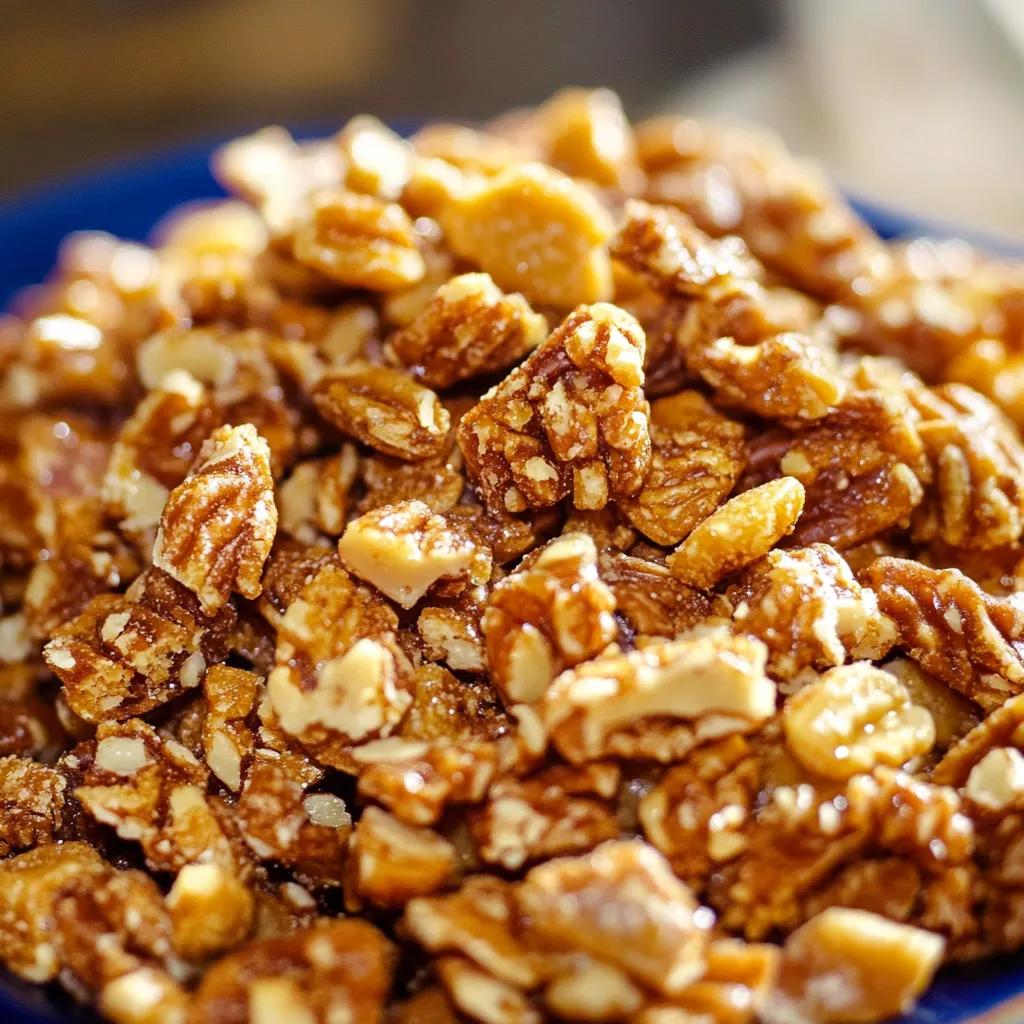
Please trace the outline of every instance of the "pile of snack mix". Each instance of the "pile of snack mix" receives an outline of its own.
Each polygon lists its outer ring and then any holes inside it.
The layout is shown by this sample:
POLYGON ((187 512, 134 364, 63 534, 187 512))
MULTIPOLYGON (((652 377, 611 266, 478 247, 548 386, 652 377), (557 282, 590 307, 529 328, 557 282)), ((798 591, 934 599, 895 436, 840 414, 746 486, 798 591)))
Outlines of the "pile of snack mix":
POLYGON ((95 233, 68 238, 52 280, 23 294, 0 330, 0 960, 21 979, 58 984, 117 1024, 538 1024, 543 1021, 720 1024, 877 1021, 912 1006, 939 966, 1024 945, 1024 508, 1024 266, 994 262, 960 242, 882 243, 818 174, 762 132, 671 117, 629 126, 613 93, 572 89, 478 130, 436 123, 405 142, 373 118, 357 117, 330 140, 298 143, 278 127, 230 143, 215 156, 216 175, 239 199, 175 212, 150 248, 95 233))

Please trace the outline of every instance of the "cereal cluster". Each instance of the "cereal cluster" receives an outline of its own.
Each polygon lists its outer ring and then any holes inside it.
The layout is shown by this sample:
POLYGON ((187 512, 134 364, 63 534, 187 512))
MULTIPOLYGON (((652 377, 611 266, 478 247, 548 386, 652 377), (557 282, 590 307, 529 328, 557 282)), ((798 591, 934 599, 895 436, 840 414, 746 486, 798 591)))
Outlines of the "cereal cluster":
POLYGON ((363 116, 326 141, 298 142, 276 127, 230 143, 215 156, 215 173, 236 199, 174 211, 149 247, 91 233, 67 239, 51 280, 20 295, 0 330, 0 962, 32 983, 56 983, 116 1024, 543 1024, 729 1024, 880 1021, 911 1007, 942 963, 1019 949, 1024 937, 1024 759, 1024 361, 1024 267, 993 261, 957 242, 881 242, 817 173, 761 132, 671 117, 630 126, 614 93, 573 89, 479 130, 436 123, 407 140, 363 116))

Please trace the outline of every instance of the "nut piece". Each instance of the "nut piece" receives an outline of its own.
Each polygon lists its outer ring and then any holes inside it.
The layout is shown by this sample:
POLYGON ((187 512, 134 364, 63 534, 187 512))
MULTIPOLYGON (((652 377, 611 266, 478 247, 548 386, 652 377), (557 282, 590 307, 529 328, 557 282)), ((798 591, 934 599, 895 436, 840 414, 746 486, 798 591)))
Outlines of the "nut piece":
POLYGON ((232 874, 216 864, 194 864, 185 866, 179 873, 166 899, 166 904, 171 916, 175 952, 186 960, 201 961, 226 951, 239 944, 247 936, 253 920, 254 904, 252 893, 232 874))
POLYGON ((212 619, 205 618, 193 593, 160 570, 150 569, 138 577, 125 595, 103 594, 93 599, 79 617, 59 628, 44 649, 44 660, 63 684, 63 695, 70 709, 90 723, 113 719, 122 720, 146 712, 199 685, 207 665, 222 661, 227 654, 227 637, 237 618, 229 603, 212 619))
POLYGON ((793 1018, 819 1021, 823 1024, 869 1024, 911 1010, 918 996, 926 989, 942 959, 945 943, 941 935, 889 921, 878 915, 852 909, 835 907, 825 910, 791 935, 785 943, 779 978, 779 991, 772 997, 780 1017, 787 1009, 793 1018))
POLYGON ((619 498, 618 506, 636 528, 657 544, 675 545, 685 538, 695 526, 714 512, 734 487, 746 463, 743 427, 715 410, 698 392, 685 391, 673 396, 659 399, 651 407, 650 433, 653 451, 650 471, 640 491, 633 497, 619 498))
POLYGON ((481 622, 492 680, 507 704, 536 703, 559 672, 597 654, 619 634, 614 617, 615 600, 611 590, 598 578, 597 551, 592 539, 584 533, 570 533, 552 541, 522 568, 499 582, 493 589, 481 622))
POLYGON ((412 222, 401 207, 374 197, 353 192, 323 191, 313 196, 310 216, 295 232, 293 248, 295 259, 345 287, 387 292, 414 284, 424 277, 425 265, 419 250, 412 222))
POLYGON ((260 595, 262 571, 276 533, 277 517, 270 463, 270 449, 252 425, 218 428, 203 445, 195 468, 181 485, 173 490, 164 509, 153 550, 153 564, 195 592, 206 615, 213 615, 227 603, 233 590, 252 600, 260 595))
POLYGON ((574 765, 608 756, 649 759, 667 763, 677 760, 699 743, 730 733, 750 731, 775 712, 775 684, 763 674, 767 651, 761 642, 714 631, 621 654, 610 654, 582 664, 558 677, 545 694, 539 710, 558 751, 574 765))
POLYGON ((0 858, 19 850, 42 846, 57 840, 63 821, 67 787, 65 775, 57 768, 38 763, 26 757, 9 756, 0 758, 0 858))
POLYGON ((445 957, 435 961, 435 968, 453 1004, 468 1017, 483 1024, 542 1024, 543 1016, 531 1007, 525 996, 510 985, 481 970, 469 961, 460 957, 445 957))
POLYGON ((42 846, 0 862, 0 960, 10 971, 27 980, 39 983, 53 981, 61 967, 59 952, 53 941, 55 903, 64 887, 74 879, 97 880, 112 870, 91 846, 77 841, 58 845, 42 846))
POLYGON ((440 219, 448 242, 457 255, 478 265, 504 290, 522 292, 529 301, 564 308, 581 303, 605 302, 612 297, 612 279, 607 250, 604 246, 613 229, 609 214, 589 191, 553 169, 533 162, 510 166, 477 189, 442 209, 440 219))
POLYGON ((338 455, 305 461, 295 466, 290 476, 278 487, 276 501, 279 513, 279 531, 303 543, 316 544, 322 536, 338 537, 344 529, 349 500, 349 494, 358 473, 359 461, 355 444, 345 444, 338 455))
POLYGON ((724 577, 751 564, 767 552, 781 539, 792 531, 804 507, 805 489, 796 479, 784 477, 737 495, 697 526, 669 558, 667 564, 675 577, 695 587, 709 589, 724 577))
POLYGON ((104 985, 98 996, 97 1008, 102 1015, 116 1024, 185 1024, 188 1012, 189 998, 187 991, 167 973, 153 967, 143 966, 118 977, 104 985))
POLYGON ((499 980, 522 989, 530 989, 537 986, 545 974, 545 956, 530 950, 518 934, 519 912, 515 902, 513 886, 493 876, 478 875, 468 878, 457 892, 440 897, 414 899, 407 904, 402 924, 413 938, 431 953, 457 953, 468 958, 499 980))
POLYGON ((635 1020, 635 1013, 644 1005, 645 995, 641 988, 631 982, 624 973, 608 964, 584 955, 574 955, 565 973, 560 973, 548 986, 544 993, 544 1005, 561 1019, 577 1021, 602 1021, 635 1020))
POLYGON ((643 394, 644 335, 636 320, 617 307, 600 303, 577 308, 525 362, 489 391, 461 420, 457 436, 471 475, 477 482, 486 506, 493 512, 516 512, 553 505, 571 493, 577 509, 601 509, 612 499, 637 494, 650 468, 651 452, 646 403, 643 394))
POLYGON ((446 806, 480 803, 484 798, 499 766, 495 744, 465 742, 428 744, 424 742, 394 738, 364 744, 354 752, 353 757, 359 766, 358 789, 361 796, 376 800, 405 822, 423 826, 437 824, 446 806))
POLYGON ((591 763, 578 769, 555 765, 526 780, 503 778, 491 787, 485 807, 469 816, 470 829, 482 860, 514 872, 527 863, 564 855, 584 852, 607 840, 618 838, 621 828, 610 802, 617 792, 622 771, 614 764, 591 763))
POLYGON ((917 388, 907 390, 910 400, 922 417, 917 429, 934 469, 934 483, 917 513, 914 526, 915 539, 927 541, 937 538, 954 547, 991 549, 1018 541, 1024 528, 1024 450, 1017 430, 988 400, 962 385, 948 384, 932 390, 917 388))
POLYGON ((826 669, 842 664, 847 658, 881 660, 896 641, 895 625, 880 611, 873 591, 860 586, 844 559, 828 545, 818 544, 811 547, 773 550, 748 568, 737 583, 727 589, 724 598, 737 629, 763 640, 769 650, 768 673, 778 680, 792 681, 806 668, 826 669))
POLYGON ((993 748, 972 768, 963 793, 974 805, 987 811, 1005 813, 1017 807, 1024 796, 1024 755, 1014 748, 993 748))
POLYGON ((838 406, 821 419, 793 431, 779 427, 762 432, 749 442, 749 465, 738 487, 744 490, 783 475, 795 477, 806 489, 805 509, 792 535, 793 544, 827 543, 841 551, 899 524, 907 524, 924 493, 921 481, 927 479, 931 472, 906 402, 888 393, 856 390, 848 392, 838 406))
POLYGON ((338 544, 339 555, 349 570, 406 609, 412 608, 438 580, 457 580, 464 576, 477 586, 484 583, 490 578, 491 564, 490 553, 476 543, 463 528, 449 524, 443 516, 433 514, 428 506, 420 501, 409 501, 373 510, 350 522, 338 544))
POLYGON ((442 454, 451 423, 450 416, 434 392, 400 372, 361 361, 353 362, 324 374, 313 391, 314 402, 321 415, 339 429, 384 454, 408 461, 420 460, 442 454))
POLYGON ((352 835, 349 859, 350 884, 353 894, 377 906, 388 908, 402 907, 412 898, 430 895, 447 886, 455 878, 457 857, 455 846, 433 831, 405 824, 386 812, 374 807, 368 807, 364 811, 352 835))
POLYGON ((277 862, 291 868, 297 878, 311 888, 342 885, 346 845, 353 825, 343 800, 332 794, 306 794, 303 782, 290 776, 284 759, 259 759, 250 770, 237 805, 238 826, 248 847, 260 860, 277 862))
POLYGON ((637 161, 635 139, 618 96, 609 89, 593 89, 566 88, 559 91, 536 111, 535 116, 547 141, 547 157, 551 164, 573 177, 587 179, 604 188, 613 188, 633 194, 642 186, 643 174, 637 161))
POLYGON ((965 785, 973 768, 992 750, 1004 747, 1024 747, 1024 695, 1018 695, 1007 700, 979 722, 950 748, 933 770, 933 776, 936 782, 947 785, 960 786, 965 785))
POLYGON ((346 173, 345 183, 349 189, 391 201, 398 199, 406 185, 412 172, 414 153, 412 146, 376 118, 362 115, 351 119, 337 136, 336 140, 345 158, 346 173))
POLYGON ((842 780, 870 770, 879 764, 897 767, 930 750, 935 740, 935 727, 930 711, 913 703, 905 688, 893 676, 864 662, 832 669, 788 699, 782 710, 782 724, 790 750, 807 769, 821 776, 842 780))
POLYGON ((331 763, 353 743, 392 733, 413 700, 404 686, 408 665, 393 641, 398 622, 394 611, 373 591, 359 585, 338 565, 330 562, 322 567, 290 603, 279 625, 275 667, 268 679, 267 690, 270 703, 284 731, 297 738, 324 763, 331 763))
POLYGON ((544 315, 534 312, 521 294, 504 295, 487 274, 471 273, 454 277, 439 288, 422 313, 409 325, 391 335, 386 351, 431 387, 442 389, 475 376, 498 371, 515 363, 537 347, 549 334, 544 315))
POLYGON ((273 1021, 311 1022, 316 1021, 375 1021, 381 1019, 390 987, 395 951, 383 934, 368 922, 348 917, 320 922, 312 927, 249 943, 218 961, 204 976, 190 1004, 190 1019, 197 1021, 220 1020, 269 1024, 273 1021))
POLYGON ((957 569, 935 570, 910 560, 882 557, 870 565, 861 578, 876 593, 880 609, 895 622, 901 647, 921 666, 989 711, 1001 705, 1008 697, 1024 689, 1024 595, 1014 594, 1004 598, 990 597, 957 569))
POLYGON ((694 345, 687 351, 687 366, 715 390, 717 402, 768 419, 813 421, 825 417, 842 396, 844 386, 833 360, 809 335, 783 332, 754 344, 738 344, 732 337, 721 337, 707 345, 694 345))
POLYGON ((223 665, 213 665, 207 671, 203 681, 203 687, 207 706, 202 725, 202 744, 207 764, 220 781, 232 791, 237 793, 241 785, 243 766, 252 754, 254 746, 253 733, 245 721, 256 706, 260 678, 253 673, 223 665))
POLYGON ((667 996, 677 994, 705 972, 708 931, 714 916, 701 909, 689 889, 673 875, 667 861, 652 847, 639 840, 608 842, 584 857, 555 859, 532 869, 516 891, 516 901, 530 933, 556 945, 592 954, 667 996))

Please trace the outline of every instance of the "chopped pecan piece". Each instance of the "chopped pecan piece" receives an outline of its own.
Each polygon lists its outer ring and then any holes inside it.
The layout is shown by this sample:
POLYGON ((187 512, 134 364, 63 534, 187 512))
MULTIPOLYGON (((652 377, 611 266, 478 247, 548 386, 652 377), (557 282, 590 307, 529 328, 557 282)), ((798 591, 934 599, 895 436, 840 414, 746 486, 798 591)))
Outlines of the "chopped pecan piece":
POLYGON ((887 557, 876 560, 862 575, 862 580, 876 592, 880 609, 895 622, 900 646, 921 666, 986 709, 991 711, 1024 687, 1024 600, 1019 594, 997 599, 986 594, 956 569, 936 570, 908 560, 887 557))
POLYGON ((618 505, 634 526, 657 544, 674 545, 684 539, 696 525, 712 514, 731 491, 742 473, 746 460, 743 427, 715 410, 698 392, 686 391, 676 395, 659 399, 651 405, 650 430, 652 449, 651 468, 641 489, 635 496, 618 498, 618 505))
POLYGON ((161 739, 148 724, 133 718, 125 723, 104 723, 97 729, 97 738, 76 748, 75 756, 82 783, 73 791, 76 798, 95 821, 112 826, 122 839, 139 842, 150 870, 176 872, 188 863, 207 862, 218 863, 230 872, 248 874, 251 867, 231 820, 226 819, 221 806, 205 796, 208 771, 189 750, 176 741, 161 739))
POLYGON ((549 543, 522 568, 498 583, 492 592, 481 622, 492 680, 508 704, 537 702, 558 673, 600 652, 619 632, 613 616, 615 601, 611 590, 599 579, 596 547, 586 534, 567 534, 549 543))
POLYGON ((465 958, 450 956, 435 960, 436 970, 453 1004, 468 1017, 483 1024, 542 1024, 542 1015, 532 1008, 527 998, 510 984, 484 971, 465 958))
POLYGON ((584 852, 605 841, 617 838, 621 828, 610 802, 617 792, 621 771, 612 763, 592 763, 578 768, 556 765, 524 780, 503 777, 490 788, 485 806, 469 816, 469 825, 481 859, 510 871, 518 870, 528 863, 563 855, 584 852))
POLYGON ((606 241, 612 232, 611 218, 599 202, 587 189, 554 170, 532 162, 510 167, 441 210, 440 221, 450 246, 458 256, 476 263, 503 289, 521 291, 529 301, 565 308, 581 303, 601 302, 611 298, 612 284, 606 241))
POLYGON ((247 721, 256 706, 261 679, 253 673, 223 665, 214 665, 208 669, 203 681, 203 688, 207 706, 202 725, 202 749, 207 765, 216 777, 233 792, 238 792, 242 783, 243 768, 254 749, 254 735, 247 721))
POLYGON ((349 570, 406 609, 411 608, 440 580, 454 580, 467 577, 472 584, 481 585, 489 580, 491 569, 490 552, 476 543, 468 531, 434 513, 422 501, 408 501, 397 505, 387 505, 364 514, 350 523, 338 543, 339 555, 349 570))
POLYGON ((892 922, 861 910, 832 907, 815 916, 787 939, 780 968, 778 993, 772 998, 771 1009, 781 1018, 787 1014, 828 1024, 881 1021, 910 1009, 931 980, 943 957, 944 939, 927 931, 892 922))
POLYGON ((323 191, 313 197, 309 217, 296 229, 293 246, 294 256, 302 264, 347 287, 384 292, 414 284, 423 278, 425 269, 412 222, 401 207, 372 196, 351 192, 323 191))
POLYGON ((188 960, 200 961, 226 951, 239 944, 248 934, 254 918, 254 901, 251 891, 233 874, 216 864, 191 864, 182 868, 165 900, 171 918, 174 948, 178 955, 188 960))
POLYGON ((844 386, 830 354, 809 335, 783 332, 751 345, 738 344, 732 337, 722 337, 707 345, 695 345, 687 351, 688 367, 714 389, 716 400, 723 404, 770 420, 797 421, 814 421, 825 417, 842 397, 844 386))
POLYGON ((456 850, 452 844, 431 830, 412 826, 375 807, 365 809, 353 832, 349 857, 349 885, 351 893, 357 899, 349 899, 349 905, 364 900, 379 907, 402 907, 411 899, 430 895, 449 886, 456 876, 456 850))
POLYGON ((504 369, 530 353, 548 336, 547 321, 543 315, 534 312, 520 294, 504 295, 487 274, 473 273, 454 277, 439 288, 422 313, 410 324, 390 335, 386 350, 430 387, 445 389, 462 380, 504 369))
POLYGON ((314 402, 323 417, 343 431, 384 454, 408 461, 418 461, 440 454, 444 447, 450 424, 450 415, 434 392, 398 371, 355 360, 343 367, 329 371, 318 383, 313 393, 314 402))
MULTIPOLYGON (((417 623, 417 629, 424 648, 424 656, 432 661, 443 662, 454 671, 482 673, 486 670, 486 657, 480 623, 483 607, 474 598, 476 590, 470 592, 469 600, 443 606, 428 606, 421 611, 417 623)), ((481 587, 480 592, 485 596, 486 592, 481 587)))
POLYGON ((398 622, 394 611, 372 591, 358 584, 339 566, 329 563, 323 566, 289 604, 279 626, 275 667, 268 679, 268 696, 282 728, 327 763, 333 763, 349 745, 393 732, 412 702, 412 696, 404 687, 408 663, 393 641, 398 622))
POLYGON ((950 748, 933 770, 933 779, 938 783, 957 786, 965 785, 974 767, 992 750, 1004 747, 1024 747, 1024 695, 1017 695, 996 708, 950 748))
POLYGON ((218 961, 205 975, 190 1005, 190 1020, 205 1022, 219 1020, 229 1024, 265 1024, 273 1020, 301 1020, 327 1024, 331 1021, 375 1021, 382 1015, 390 986, 393 966, 393 947, 379 930, 366 921, 349 918, 318 922, 315 926, 250 943, 218 961))
POLYGON ((644 343, 643 331, 632 317, 614 306, 602 303, 578 307, 525 362, 485 395, 460 423, 458 437, 471 476, 476 480, 488 509, 515 513, 553 505, 571 493, 577 509, 602 509, 611 498, 629 497, 639 492, 650 466, 651 452, 646 403, 642 395, 644 343))
POLYGON ((196 593, 205 614, 212 617, 227 603, 233 590, 251 599, 261 594, 261 575, 275 536, 277 521, 269 447, 250 424, 239 427, 220 427, 202 446, 196 466, 187 479, 172 492, 163 511, 153 551, 153 563, 196 593))
POLYGON ((1024 526, 1024 449, 1017 431, 989 401, 962 385, 948 384, 930 391, 918 387, 908 393, 921 418, 916 428, 934 468, 934 480, 915 516, 914 538, 927 542, 937 538, 949 546, 991 549, 1019 541, 1024 526))
POLYGON ((558 677, 545 694, 539 710, 557 750, 574 765, 610 755, 668 762, 677 760, 699 743, 733 732, 748 732, 775 712, 775 685, 763 674, 767 651, 761 642, 716 631, 621 654, 612 653, 584 663, 558 677))
POLYGON ((711 601, 704 593, 675 579, 666 566, 648 559, 606 550, 600 554, 599 564, 601 580, 611 589, 616 605, 616 618, 635 642, 644 637, 675 638, 709 617, 711 610, 711 601))
POLYGON ((42 983, 54 980, 61 967, 60 953, 54 942, 54 916, 56 902, 65 886, 77 879, 92 881, 100 879, 111 870, 95 849, 84 843, 74 842, 42 846, 0 862, 0 959, 9 970, 26 980, 42 983))
POLYGON ((493 876, 479 875, 466 879, 458 891, 444 896, 414 899, 407 904, 403 922, 410 935, 430 953, 457 953, 469 959, 498 980, 521 989, 534 989, 543 979, 547 969, 544 956, 528 947, 518 935, 519 915, 514 886, 493 876))
POLYGON ((560 1018, 568 1020, 597 1021, 633 1020, 637 1011, 644 1005, 645 993, 620 970, 600 960, 577 954, 572 957, 566 970, 555 977, 544 990, 544 1005, 560 1018))
POLYGON ((402 820, 414 825, 433 825, 439 821, 445 806, 481 803, 498 769, 497 748, 493 743, 468 741, 429 743, 423 740, 392 738, 368 743, 354 751, 353 757, 359 766, 358 787, 360 795, 376 800, 402 820))
POLYGON ((639 840, 608 842, 583 857, 557 859, 533 868, 516 891, 516 900, 530 934, 554 946, 582 951, 603 959, 665 995, 676 995, 705 972, 708 931, 714 916, 700 908, 687 886, 674 876, 667 862, 654 848, 639 840))
POLYGON ((789 698, 783 707, 781 720, 789 749, 808 770, 826 778, 843 779, 868 771, 880 764, 898 767, 929 750, 935 741, 935 725, 929 710, 914 703, 904 686, 892 676, 865 661, 833 668, 789 698))
POLYGON ((346 845, 353 825, 343 799, 330 793, 306 794, 303 783, 290 777, 277 758, 261 758, 251 768, 239 798, 236 812, 240 830, 249 848, 261 860, 277 862, 291 868, 299 880, 312 887, 342 885, 346 845))
MULTIPOLYGON (((976 704, 908 658, 899 657, 887 660, 881 667, 901 682, 915 704, 925 708, 931 713, 935 727, 936 737, 932 758, 936 760, 973 730, 979 723, 982 713, 976 704)), ((950 783, 949 779, 935 777, 933 768, 932 779, 937 782, 950 783)))
POLYGON ((725 591, 725 602, 737 629, 763 640, 769 650, 768 672, 780 681, 794 681, 805 668, 826 669, 843 663, 847 658, 880 660, 897 640, 894 624, 879 611, 876 597, 869 588, 860 586, 843 557, 825 543, 803 548, 775 549, 749 567, 738 581, 725 591))
POLYGON ((413 161, 413 149, 411 145, 374 117, 361 115, 351 119, 335 138, 345 159, 345 184, 352 190, 392 201, 400 196, 411 174, 413 161))
POLYGON ((349 493, 356 479, 359 463, 355 445, 345 444, 338 455, 302 462, 294 467, 290 476, 277 489, 276 500, 279 516, 279 528, 281 532, 303 543, 314 544, 323 536, 338 537, 344 530, 349 501, 349 493))
POLYGON ((841 550, 868 539, 893 526, 909 523, 913 510, 923 499, 922 479, 927 479, 930 471, 920 440, 904 408, 879 391, 852 391, 827 416, 794 432, 779 427, 765 432, 749 443, 749 464, 739 486, 745 489, 784 475, 795 477, 806 489, 805 509, 788 542, 797 546, 823 542, 841 550))
POLYGON ((229 603, 212 618, 206 618, 194 594, 159 569, 149 569, 136 579, 125 595, 104 594, 94 598, 78 618, 59 628, 42 652, 47 665, 62 682, 64 697, 70 709, 87 721, 97 723, 110 719, 122 720, 145 712, 200 684, 207 665, 222 661, 226 653, 228 634, 237 619, 233 608, 229 603))
POLYGON ((0 758, 0 856, 6 856, 15 851, 42 846, 56 841, 60 835, 68 793, 67 776, 59 769, 22 757, 8 756, 0 758))
POLYGON ((804 506, 805 494, 803 485, 792 477, 782 477, 735 496, 697 525, 669 558, 667 566, 675 577, 694 587, 710 589, 722 578, 749 565, 765 554, 781 539, 792 532, 804 506))

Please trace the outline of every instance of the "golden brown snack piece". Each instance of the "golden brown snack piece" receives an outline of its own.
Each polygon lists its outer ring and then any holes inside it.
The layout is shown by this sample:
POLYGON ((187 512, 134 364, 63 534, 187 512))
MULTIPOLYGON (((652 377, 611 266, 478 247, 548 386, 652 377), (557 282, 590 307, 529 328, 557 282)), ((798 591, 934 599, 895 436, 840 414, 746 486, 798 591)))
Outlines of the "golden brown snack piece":
POLYGON ((63 684, 63 693, 70 709, 90 723, 126 719, 151 709, 200 684, 207 665, 222 661, 227 652, 227 637, 237 617, 232 605, 226 604, 213 618, 206 618, 194 594, 159 569, 150 569, 137 578, 125 595, 103 594, 93 599, 79 617, 59 628, 44 649, 45 662, 63 684))
POLYGON ((331 764, 345 758, 349 745, 392 733, 413 701, 405 687, 409 664, 393 640, 398 621, 392 609, 374 592, 356 582, 341 566, 329 563, 322 567, 289 603, 279 626, 275 667, 268 679, 268 698, 283 731, 295 737, 323 763, 331 764))
POLYGON ((827 543, 841 551, 896 526, 909 523, 912 512, 923 498, 922 479, 928 480, 929 468, 920 439, 904 410, 887 395, 875 391, 853 391, 825 418, 794 431, 778 428, 769 429, 752 439, 749 445, 749 463, 739 485, 743 490, 783 475, 795 477, 806 489, 805 508, 789 542, 796 545, 827 543))
POLYGON ((251 891, 235 876, 216 864, 193 864, 185 867, 179 872, 165 901, 171 919, 173 944, 177 954, 188 960, 199 961, 229 950, 240 943, 249 933, 254 918, 254 901, 251 891))
POLYGON ((617 505, 635 527, 657 544, 677 545, 700 522, 708 517, 731 491, 745 467, 744 431, 741 425, 718 413, 698 392, 685 391, 673 396, 661 398, 652 404, 650 414, 651 466, 641 490, 633 497, 620 498, 617 505))
POLYGON ((605 242, 613 231, 609 213, 589 191, 557 171, 533 162, 509 168, 444 208, 439 218, 449 244, 457 255, 479 265, 502 289, 521 292, 529 301, 563 308, 609 300, 612 295, 611 271, 605 242))
POLYGON ((780 968, 779 991, 771 1004, 778 1014, 793 1013, 828 1024, 881 1021, 910 1008, 931 980, 941 960, 944 946, 942 938, 926 931, 887 921, 884 917, 858 910, 833 907, 814 917, 787 939, 780 968), (830 979, 827 987, 821 983, 823 978, 830 979))
POLYGON ((203 445, 192 473, 169 497, 163 511, 153 550, 153 563, 197 594, 204 614, 213 616, 227 603, 233 590, 252 600, 260 595, 263 566, 272 546, 278 524, 268 446, 250 424, 218 428, 203 445))
POLYGON ((369 512, 350 522, 338 543, 339 555, 348 570, 406 609, 412 608, 437 582, 461 580, 478 586, 488 581, 491 571, 491 559, 489 550, 475 542, 471 534, 457 523, 449 523, 443 516, 435 514, 422 501, 407 501, 397 505, 387 505, 369 512))
POLYGON ((913 702, 905 687, 891 675, 863 661, 831 669, 788 699, 782 711, 781 719, 789 750, 810 772, 827 778, 844 780, 880 765, 899 767, 930 750, 935 740, 935 726, 930 711, 913 702))
POLYGON ((588 535, 572 532, 552 541, 529 560, 528 564, 501 580, 492 591, 481 621, 489 669, 494 683, 508 704, 539 702, 551 681, 563 670, 596 655, 617 636, 618 628, 613 616, 615 601, 612 591, 599 579, 596 547, 588 535))
POLYGON ((379 808, 369 807, 363 813, 352 834, 349 856, 348 896, 347 903, 351 909, 358 909, 364 900, 378 907, 402 907, 411 899, 430 895, 449 886, 457 875, 456 850, 452 844, 432 830, 409 825, 379 808))
POLYGON ((548 336, 547 322, 543 315, 534 312, 520 294, 504 295, 487 274, 474 273, 453 277, 439 288, 423 312, 410 324, 392 334, 388 341, 387 351, 429 386, 442 389, 475 376, 500 370, 516 362, 537 347, 548 336))
POLYGON ((558 752, 574 765, 615 755, 671 764, 702 742, 733 732, 751 731, 775 711, 775 685, 764 674, 766 650, 760 642, 717 630, 651 646, 625 654, 611 653, 581 664, 558 677, 544 696, 539 712, 558 752))
POLYGON ((935 570, 906 559, 879 558, 861 576, 877 595, 880 609, 895 622, 900 646, 921 666, 990 711, 1024 687, 1024 647, 1021 640, 1022 616, 1016 594, 1005 598, 990 597, 956 569, 935 570))
POLYGON ((299 930, 288 935, 252 942, 224 958, 206 973, 189 1007, 189 1020, 198 1024, 220 1021, 230 1024, 257 1024, 274 1018, 311 1020, 321 1024, 334 1020, 373 1021, 382 1013, 391 981, 393 947, 379 930, 367 922, 352 918, 318 922, 314 927, 299 930))
POLYGON ((805 548, 775 549, 749 567, 726 591, 723 602, 737 629, 761 639, 769 649, 768 672, 781 681, 793 681, 807 668, 823 669, 842 664, 847 657, 881 659, 897 639, 894 624, 879 611, 874 592, 859 584, 842 556, 828 545, 818 544, 805 548))
POLYGON ((964 386, 949 383, 933 390, 913 389, 907 392, 921 419, 916 428, 934 469, 934 481, 915 517, 914 538, 926 542, 937 538, 952 547, 993 549, 1019 541, 1024 524, 1024 452, 1019 435, 994 405, 964 386))
POLYGON ((724 577, 744 568, 764 555, 780 540, 792 531, 804 507, 805 494, 803 484, 791 477, 783 477, 744 492, 731 499, 695 527, 667 561, 668 567, 674 576, 688 585, 709 590, 724 577))
POLYGON ((69 796, 67 778, 60 769, 27 758, 12 755, 0 758, 0 857, 17 851, 42 846, 57 840, 61 832, 66 804, 69 796))
POLYGON ((616 764, 595 762, 576 768, 556 765, 524 780, 505 778, 492 785, 484 808, 470 814, 469 825, 479 856, 485 863, 499 865, 508 871, 516 871, 526 864, 568 854, 582 853, 604 842, 618 837, 620 829, 611 801, 617 793, 621 772, 616 764))
POLYGON ((343 532, 350 500, 349 496, 359 469, 358 454, 354 445, 346 444, 337 455, 304 461, 295 466, 287 480, 278 486, 275 497, 279 520, 278 526, 281 533, 307 544, 317 543, 322 536, 337 537, 343 532))
POLYGON ((354 360, 345 367, 326 373, 313 391, 314 402, 325 419, 346 433, 384 454, 408 461, 417 461, 441 454, 450 424, 450 416, 434 392, 397 371, 354 360))
POLYGON ((577 509, 601 509, 612 498, 633 496, 642 486, 651 460, 646 403, 642 397, 644 336, 636 320, 614 306, 602 303, 577 308, 521 366, 485 395, 461 421, 458 436, 471 476, 476 480, 488 509, 515 513, 552 505, 571 493, 577 509))
POLYGON ((324 191, 313 196, 309 217, 296 228, 293 246, 294 256, 302 264, 347 287, 386 291, 414 284, 424 276, 425 268, 412 222, 400 206, 360 193, 324 191))

